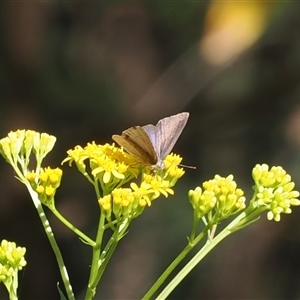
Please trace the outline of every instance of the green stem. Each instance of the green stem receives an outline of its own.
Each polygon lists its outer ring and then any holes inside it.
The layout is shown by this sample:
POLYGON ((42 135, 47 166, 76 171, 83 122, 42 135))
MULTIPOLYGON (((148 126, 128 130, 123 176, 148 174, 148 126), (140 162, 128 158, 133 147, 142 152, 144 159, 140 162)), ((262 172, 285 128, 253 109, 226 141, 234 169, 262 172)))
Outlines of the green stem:
POLYGON ((27 181, 25 177, 21 171, 20 171, 18 167, 15 167, 13 164, 12 166, 14 170, 17 175, 18 176, 15 176, 19 181, 26 185, 27 185, 27 181))
POLYGON ((235 219, 213 239, 208 241, 199 251, 180 271, 171 281, 157 297, 157 299, 166 299, 168 296, 178 285, 205 256, 219 243, 226 237, 237 230, 235 229, 240 227, 242 223, 244 226, 250 225, 252 222, 248 218, 246 210, 235 219), (244 221, 248 219, 247 222, 244 221))
MULTIPOLYGON (((129 225, 129 223, 128 223, 121 229, 123 230, 118 231, 116 230, 104 249, 101 254, 99 261, 99 265, 98 272, 90 284, 91 290, 94 290, 96 293, 96 289, 98 284, 101 279, 106 268, 117 246, 119 241, 124 235, 129 225)), ((120 228, 119 226, 118 229, 120 228)))
POLYGON ((101 264, 99 268, 98 273, 91 285, 96 288, 109 262, 117 246, 119 239, 114 235, 116 235, 115 233, 111 239, 113 241, 110 243, 109 248, 101 253, 101 257, 103 257, 101 261, 101 264))
POLYGON ((194 220, 192 230, 190 237, 190 240, 194 240, 196 234, 197 228, 199 224, 200 219, 198 218, 197 217, 195 213, 194 214, 194 220))
POLYGON ((92 261, 90 273, 87 290, 86 291, 85 300, 89 300, 93 298, 96 292, 96 286, 94 285, 94 281, 98 273, 100 262, 100 257, 102 241, 105 228, 104 229, 105 218, 104 214, 101 213, 97 232, 96 243, 93 247, 92 261))
POLYGON ((14 295, 16 294, 10 293, 9 294, 9 300, 18 300, 18 296, 14 295))
POLYGON ((93 185, 95 189, 95 192, 98 200, 101 196, 101 194, 99 188, 99 183, 96 178, 95 180, 94 178, 93 185))
POLYGON ((46 216, 40 201, 37 196, 36 192, 33 191, 29 183, 26 183, 26 186, 30 194, 35 206, 37 210, 43 226, 54 253, 59 267, 60 272, 64 285, 69 300, 75 300, 74 293, 73 293, 69 278, 66 267, 65 266, 62 255, 55 239, 52 229, 49 224, 49 222, 46 216))
POLYGON ((51 209, 51 210, 56 217, 67 227, 71 230, 77 235, 84 241, 88 244, 92 246, 95 246, 96 244, 94 241, 83 233, 76 227, 71 223, 63 216, 57 211, 55 207, 51 209))
MULTIPOLYGON (((207 225, 202 231, 193 241, 189 241, 189 243, 181 252, 176 258, 168 267, 163 273, 157 280, 149 290, 142 298, 142 300, 146 300, 150 299, 153 295, 159 288, 173 271, 178 265, 186 256, 202 239, 207 233, 208 230, 210 229, 211 225, 207 225)), ((161 298, 156 298, 159 299, 161 298)))
POLYGON ((215 224, 213 225, 211 230, 209 230, 208 237, 208 239, 209 241, 213 239, 217 228, 217 224, 215 224))
MULTIPOLYGON (((85 300, 89 300, 93 298, 96 292, 96 289, 98 284, 101 279, 106 268, 118 244, 119 240, 123 237, 128 227, 130 222, 126 223, 123 227, 122 225, 122 230, 116 230, 113 235, 110 239, 105 247, 105 248, 100 255, 100 251, 96 254, 95 255, 98 259, 94 263, 94 260, 92 264, 92 268, 89 281, 88 288, 85 298, 85 300), (93 267, 96 263, 97 261, 97 268, 93 267)), ((104 226, 102 226, 102 233, 104 230, 104 226)), ((120 225, 116 228, 120 229, 120 225)), ((94 259, 94 254, 93 253, 93 257, 94 259)))
POLYGON ((18 272, 16 269, 16 274, 10 278, 6 280, 2 281, 7 290, 7 291, 9 295, 9 300, 18 300, 17 292, 18 282, 18 272))

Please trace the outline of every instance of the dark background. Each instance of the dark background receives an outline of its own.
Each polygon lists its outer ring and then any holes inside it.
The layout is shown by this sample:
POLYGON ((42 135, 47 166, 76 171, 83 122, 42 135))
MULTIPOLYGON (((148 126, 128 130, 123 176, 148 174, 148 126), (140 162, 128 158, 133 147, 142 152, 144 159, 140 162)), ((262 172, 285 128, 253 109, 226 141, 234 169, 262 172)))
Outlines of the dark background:
MULTIPOLYGON (((95 299, 139 299, 183 247, 192 224, 192 211, 187 198, 187 191, 218 174, 222 176, 233 174, 239 186, 251 197, 251 171, 256 162, 283 166, 300 188, 300 6, 295 2, 261 2, 155 1, 151 2, 135 1, 73 1, 63 2, 8 1, 0 3, 0 133, 2 138, 11 130, 26 128, 53 134, 58 138, 55 148, 46 159, 45 165, 58 166, 66 156, 66 151, 78 144, 83 146, 91 140, 100 143, 111 142, 111 135, 134 125, 156 124, 159 119, 183 111, 190 111, 190 119, 174 150, 185 158, 183 163, 196 166, 197 170, 186 169, 186 176, 176 184, 174 197, 157 199, 132 225, 126 238, 122 240, 100 285, 95 299)), ((265 214, 258 222, 223 241, 182 283, 171 295, 171 299, 300 299, 300 246, 299 209, 295 208, 292 216, 283 215, 281 223, 267 222, 265 214)), ((0 164, 1 179, 0 218, 0 239, 4 238, 26 247, 28 265, 20 278, 20 299, 58 299, 56 284, 60 279, 55 259, 25 187, 14 179, 12 169, 2 160, 0 164)), ((75 169, 63 165, 64 177, 56 198, 57 208, 91 236, 95 233, 98 214, 97 203, 90 185, 75 169)), ((90 251, 71 233, 65 229, 50 215, 50 220, 65 258, 77 299, 83 299, 82 293, 87 280, 90 251)), ((0 286, 0 299, 7 299, 6 291, 0 286)))

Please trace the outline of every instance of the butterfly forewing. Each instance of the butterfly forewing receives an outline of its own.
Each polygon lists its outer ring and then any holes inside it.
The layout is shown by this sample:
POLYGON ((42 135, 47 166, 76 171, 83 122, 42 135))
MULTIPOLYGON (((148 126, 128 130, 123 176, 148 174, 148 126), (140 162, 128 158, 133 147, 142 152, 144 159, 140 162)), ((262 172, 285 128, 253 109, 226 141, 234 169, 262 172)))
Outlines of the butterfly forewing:
POLYGON ((112 139, 121 146, 130 154, 136 157, 137 159, 145 164, 154 165, 157 163, 157 156, 154 148, 147 134, 142 127, 136 126, 128 129, 123 132, 121 136, 119 135, 113 135, 112 139))
POLYGON ((159 121, 156 126, 150 125, 143 126, 149 137, 152 143, 157 155, 159 161, 164 160, 166 156, 170 153, 183 130, 187 122, 189 115, 189 113, 184 112, 179 114, 165 118, 159 121))

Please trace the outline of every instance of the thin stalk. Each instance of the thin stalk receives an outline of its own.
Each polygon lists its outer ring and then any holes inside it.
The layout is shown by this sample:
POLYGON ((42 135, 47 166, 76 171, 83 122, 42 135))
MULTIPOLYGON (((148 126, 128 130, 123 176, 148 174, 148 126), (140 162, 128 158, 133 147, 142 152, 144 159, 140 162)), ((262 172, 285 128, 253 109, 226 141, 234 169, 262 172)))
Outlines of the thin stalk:
POLYGON ((62 255, 55 239, 52 229, 46 216, 40 201, 37 196, 37 195, 32 189, 30 185, 31 184, 26 184, 26 186, 30 194, 35 206, 37 210, 46 234, 54 253, 59 267, 60 272, 64 285, 69 300, 75 300, 74 294, 72 288, 67 271, 67 270, 64 263, 62 255))
POLYGON ((86 243, 92 246, 95 246, 96 244, 92 239, 87 236, 71 223, 63 216, 56 210, 56 208, 51 209, 51 210, 56 217, 67 227, 71 230, 82 239, 86 243))
POLYGON ((96 244, 93 247, 92 261, 89 279, 88 281, 88 285, 85 297, 84 299, 87 300, 91 300, 94 296, 96 292, 96 286, 94 285, 94 281, 98 273, 100 262, 101 247, 103 238, 103 235, 105 230, 104 225, 105 221, 105 217, 103 213, 102 215, 101 213, 97 232, 96 240, 96 244))
POLYGON ((211 226, 207 225, 203 230, 193 241, 189 241, 189 243, 168 267, 152 286, 149 290, 142 298, 142 300, 146 300, 150 299, 153 295, 160 287, 173 271, 178 265, 186 256, 202 239, 204 237, 211 226))
MULTIPOLYGON (((246 211, 244 211, 216 236, 212 240, 208 240, 207 242, 199 251, 180 271, 169 283, 164 289, 157 297, 159 300, 166 299, 169 295, 178 285, 205 256, 219 243, 226 237, 236 231, 236 228, 240 228, 241 224, 244 226, 248 226, 258 218, 249 220, 248 216, 246 211), (244 221, 247 220, 247 222, 244 221)), ((258 214, 261 212, 257 212, 258 214)))
POLYGON ((105 270, 117 246, 120 239, 124 236, 124 231, 125 233, 127 229, 129 225, 130 224, 126 224, 121 231, 115 231, 113 235, 102 252, 100 258, 101 263, 99 265, 98 272, 94 279, 91 283, 91 287, 96 291, 97 286, 102 277, 105 270))
POLYGON ((96 288, 99 282, 102 277, 105 270, 116 248, 119 240, 113 236, 111 239, 113 239, 113 240, 106 254, 101 262, 100 269, 99 267, 98 273, 91 285, 95 287, 96 288))

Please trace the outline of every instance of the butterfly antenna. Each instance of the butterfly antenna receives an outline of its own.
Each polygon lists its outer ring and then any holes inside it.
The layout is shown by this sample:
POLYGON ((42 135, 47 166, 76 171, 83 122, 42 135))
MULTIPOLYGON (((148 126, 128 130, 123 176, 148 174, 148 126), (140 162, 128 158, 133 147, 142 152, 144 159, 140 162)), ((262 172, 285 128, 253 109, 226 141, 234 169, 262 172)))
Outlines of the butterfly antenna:
POLYGON ((178 164, 178 166, 191 169, 196 169, 196 167, 195 166, 191 166, 182 164, 178 164))

